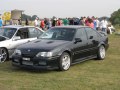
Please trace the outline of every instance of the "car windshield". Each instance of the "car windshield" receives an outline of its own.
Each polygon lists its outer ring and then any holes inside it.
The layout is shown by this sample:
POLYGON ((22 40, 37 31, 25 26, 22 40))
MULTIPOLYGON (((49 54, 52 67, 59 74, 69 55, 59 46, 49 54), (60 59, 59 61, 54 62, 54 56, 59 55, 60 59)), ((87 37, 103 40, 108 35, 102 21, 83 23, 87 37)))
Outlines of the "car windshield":
POLYGON ((12 37, 15 33, 17 29, 15 28, 0 28, 0 36, 3 36, 8 38, 12 38, 12 37))
POLYGON ((71 28, 52 28, 50 29, 44 33, 38 38, 42 39, 46 39, 57 40, 61 40, 72 41, 75 34, 76 30, 71 28))

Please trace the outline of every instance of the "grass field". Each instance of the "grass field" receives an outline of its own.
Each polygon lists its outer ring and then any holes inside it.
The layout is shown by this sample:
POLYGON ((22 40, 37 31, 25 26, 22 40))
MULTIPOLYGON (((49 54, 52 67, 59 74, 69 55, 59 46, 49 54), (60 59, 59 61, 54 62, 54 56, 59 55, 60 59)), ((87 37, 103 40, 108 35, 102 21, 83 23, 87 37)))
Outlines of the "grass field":
POLYGON ((92 60, 86 61, 82 63, 75 65, 70 68, 70 70, 64 72, 56 71, 42 71, 26 70, 13 67, 12 68, 11 61, 8 61, 4 63, 0 64, 0 90, 120 90, 120 36, 119 36, 112 34, 113 35, 109 35, 109 42, 110 46, 107 52, 106 58, 107 59, 98 61, 99 60, 92 60))

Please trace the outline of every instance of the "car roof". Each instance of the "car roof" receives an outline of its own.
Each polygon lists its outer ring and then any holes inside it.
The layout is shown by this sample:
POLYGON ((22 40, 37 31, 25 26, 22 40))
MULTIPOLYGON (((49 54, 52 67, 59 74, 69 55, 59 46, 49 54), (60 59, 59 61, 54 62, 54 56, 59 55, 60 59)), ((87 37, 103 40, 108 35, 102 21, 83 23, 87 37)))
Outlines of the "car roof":
POLYGON ((23 28, 28 28, 26 27, 32 28, 33 27, 40 30, 40 31, 44 32, 41 28, 33 26, 29 26, 17 25, 8 25, 3 27, 4 28, 14 28, 18 29, 23 28))
POLYGON ((88 27, 91 28, 89 26, 85 26, 77 25, 69 25, 65 26, 56 26, 53 28, 74 28, 75 29, 88 27))
POLYGON ((8 26, 4 26, 4 28, 19 28, 17 29, 21 28, 30 27, 35 27, 33 26, 29 26, 17 25, 6 25, 8 26))

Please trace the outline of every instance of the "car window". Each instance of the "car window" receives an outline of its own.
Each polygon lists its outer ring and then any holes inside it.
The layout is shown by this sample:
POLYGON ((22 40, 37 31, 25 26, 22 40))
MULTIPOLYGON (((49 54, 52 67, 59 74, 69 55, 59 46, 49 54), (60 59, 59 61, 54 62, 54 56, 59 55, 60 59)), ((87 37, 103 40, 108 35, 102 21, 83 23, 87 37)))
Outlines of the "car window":
POLYGON ((98 37, 97 33, 94 29, 90 28, 85 28, 86 31, 88 36, 88 40, 92 35, 94 39, 97 39, 98 37))
POLYGON ((16 28, 0 28, 0 35, 8 38, 12 38, 15 33, 17 30, 16 28))
POLYGON ((43 32, 33 27, 29 28, 28 27, 29 32, 29 36, 30 38, 37 37, 43 33, 43 32))
POLYGON ((81 38, 81 40, 87 40, 87 38, 86 33, 84 28, 81 28, 77 30, 75 38, 81 38))
POLYGON ((73 38, 75 34, 76 30, 71 28, 53 28, 46 31, 46 32, 42 34, 39 38, 46 39, 59 40, 64 40, 69 41, 73 40, 73 38))
POLYGON ((21 30, 20 28, 16 34, 16 36, 20 36, 21 39, 24 39, 29 38, 28 29, 29 28, 21 28, 21 30))

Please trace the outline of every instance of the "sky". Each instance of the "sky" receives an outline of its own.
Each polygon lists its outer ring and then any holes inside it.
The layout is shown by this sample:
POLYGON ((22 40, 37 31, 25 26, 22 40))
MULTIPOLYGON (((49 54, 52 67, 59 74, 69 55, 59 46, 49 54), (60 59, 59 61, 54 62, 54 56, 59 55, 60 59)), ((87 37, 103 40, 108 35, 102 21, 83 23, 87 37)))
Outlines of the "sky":
POLYGON ((89 17, 94 16, 99 17, 106 16, 110 17, 111 14, 115 11, 119 9, 120 9, 120 0, 0 0, 0 14, 2 14, 4 12, 16 9, 23 10, 24 10, 23 14, 27 14, 32 16, 33 15, 37 15, 37 16, 42 18, 49 17, 49 18, 54 16, 59 17, 72 17, 91 16, 89 17))

